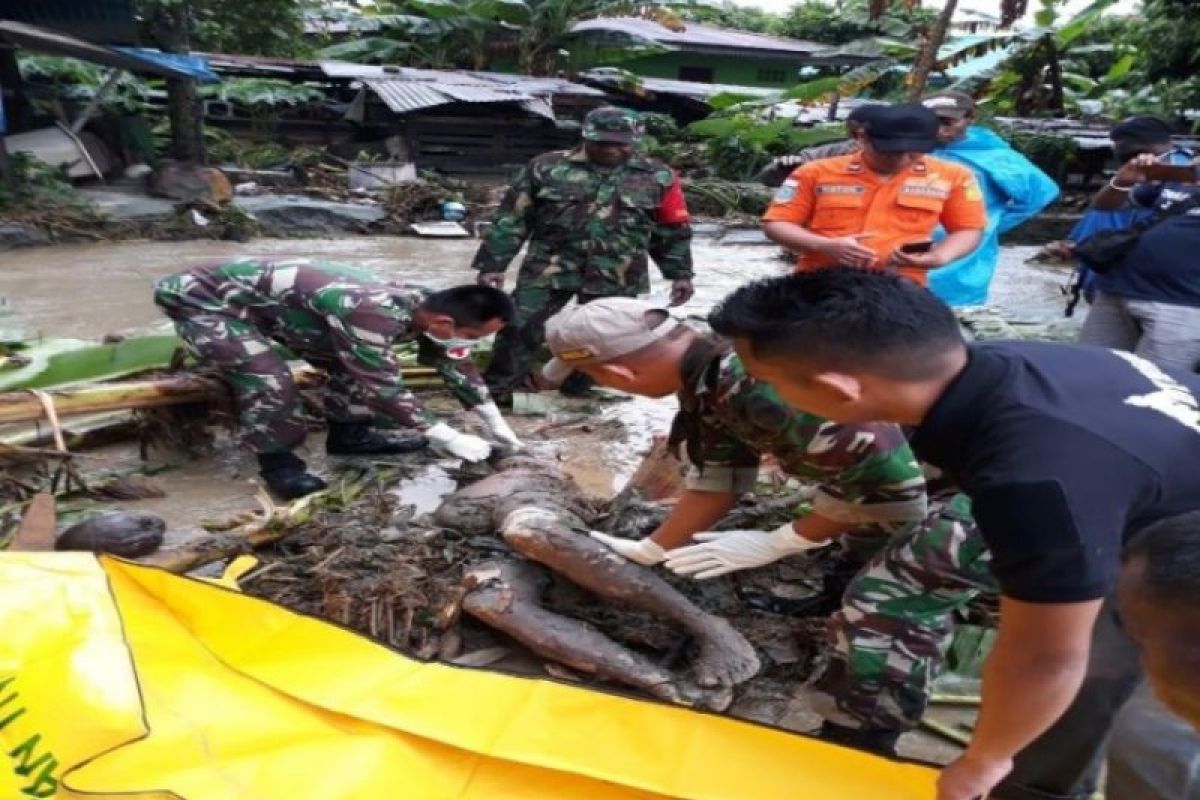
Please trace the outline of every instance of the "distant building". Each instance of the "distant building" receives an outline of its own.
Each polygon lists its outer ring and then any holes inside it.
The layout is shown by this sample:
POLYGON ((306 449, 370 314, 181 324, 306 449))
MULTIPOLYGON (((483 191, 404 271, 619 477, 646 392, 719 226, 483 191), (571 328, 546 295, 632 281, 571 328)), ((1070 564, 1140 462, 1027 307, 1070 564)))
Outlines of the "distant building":
POLYGON ((623 37, 654 41, 670 51, 612 64, 598 63, 583 65, 589 67, 616 66, 645 77, 662 78, 688 82, 782 89, 799 83, 798 70, 808 62, 808 56, 826 47, 815 42, 763 35, 689 22, 674 30, 652 20, 634 17, 593 18, 577 23, 573 29, 576 33, 589 32, 619 38, 623 37))

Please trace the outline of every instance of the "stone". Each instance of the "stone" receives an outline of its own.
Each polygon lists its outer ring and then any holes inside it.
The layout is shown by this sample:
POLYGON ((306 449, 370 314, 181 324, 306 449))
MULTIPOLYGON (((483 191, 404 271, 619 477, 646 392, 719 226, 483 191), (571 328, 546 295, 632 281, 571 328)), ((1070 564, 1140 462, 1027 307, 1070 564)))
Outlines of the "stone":
POLYGON ((19 223, 2 223, 0 227, 0 252, 25 247, 43 245, 49 243, 49 238, 46 232, 38 228, 19 223))
POLYGON ((366 233, 387 217, 382 205, 342 203, 294 195, 265 195, 235 198, 234 205, 254 216, 260 226, 262 235, 278 237, 333 236, 344 233, 366 233))
POLYGON ((151 195, 162 197, 182 202, 219 206, 228 203, 233 197, 232 187, 227 177, 219 169, 174 163, 170 163, 153 171, 147 178, 147 189, 151 195))

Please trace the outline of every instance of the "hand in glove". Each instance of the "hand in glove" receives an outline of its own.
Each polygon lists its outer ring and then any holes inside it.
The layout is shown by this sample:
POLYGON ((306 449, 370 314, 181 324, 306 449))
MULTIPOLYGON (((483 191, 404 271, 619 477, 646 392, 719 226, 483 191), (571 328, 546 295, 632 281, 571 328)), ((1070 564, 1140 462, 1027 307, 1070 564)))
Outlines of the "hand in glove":
POLYGON ((627 560, 646 566, 653 566, 662 562, 666 557, 666 551, 649 537, 638 540, 633 540, 617 537, 594 531, 589 531, 589 537, 605 545, 627 560))
POLYGON ((520 450, 524 448, 523 444, 503 417, 498 407, 493 403, 487 403, 474 408, 493 436, 502 443, 509 446, 515 450, 520 450))
POLYGON ((476 279, 477 284, 498 289, 503 289, 505 278, 504 272, 493 272, 491 273, 479 272, 476 279))
POLYGON ((814 542, 796 534, 790 522, 773 531, 747 530, 697 533, 694 538, 699 544, 673 549, 667 553, 666 567, 677 574, 702 579, 715 577, 739 570, 753 568, 771 563, 789 555, 825 546, 830 541, 814 542))
POLYGON ((469 462, 475 462, 484 460, 490 455, 491 447, 486 441, 476 436, 460 433, 444 423, 439 423, 424 432, 431 445, 443 453, 464 459, 469 462))

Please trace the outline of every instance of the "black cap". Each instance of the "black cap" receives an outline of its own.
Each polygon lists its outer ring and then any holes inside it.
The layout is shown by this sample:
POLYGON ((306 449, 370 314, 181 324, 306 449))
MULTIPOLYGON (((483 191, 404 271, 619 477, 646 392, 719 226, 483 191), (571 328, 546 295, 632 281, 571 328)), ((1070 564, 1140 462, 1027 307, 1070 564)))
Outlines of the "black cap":
POLYGON ((865 103, 857 106, 849 112, 846 118, 846 122, 853 122, 862 125, 867 124, 872 116, 878 110, 888 106, 882 103, 865 103))
POLYGON ((907 103, 881 107, 870 114, 865 127, 866 134, 874 148, 881 152, 913 152, 928 153, 936 147, 940 124, 937 116, 933 111, 918 103, 907 103))
POLYGON ((1134 116, 1117 123, 1110 131, 1110 137, 1114 142, 1118 141, 1132 145, 1151 145, 1170 142, 1173 131, 1171 125, 1163 119, 1152 116, 1134 116))

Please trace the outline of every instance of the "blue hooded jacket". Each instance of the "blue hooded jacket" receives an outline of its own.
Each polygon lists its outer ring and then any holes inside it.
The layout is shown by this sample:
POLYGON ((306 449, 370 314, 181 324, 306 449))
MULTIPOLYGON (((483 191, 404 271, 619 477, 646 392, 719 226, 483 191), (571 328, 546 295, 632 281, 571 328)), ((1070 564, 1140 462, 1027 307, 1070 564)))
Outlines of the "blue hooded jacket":
MULTIPOLYGON (((965 165, 974 172, 983 194, 987 210, 988 222, 980 246, 972 253, 930 273, 929 289, 952 307, 985 304, 999 256, 999 236, 1033 217, 1058 197, 1060 188, 1053 180, 996 134, 984 127, 970 126, 962 139, 934 150, 933 156, 965 165)), ((939 230, 936 238, 944 238, 944 232, 939 230)))

